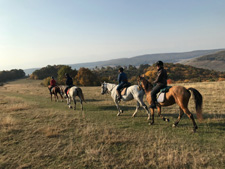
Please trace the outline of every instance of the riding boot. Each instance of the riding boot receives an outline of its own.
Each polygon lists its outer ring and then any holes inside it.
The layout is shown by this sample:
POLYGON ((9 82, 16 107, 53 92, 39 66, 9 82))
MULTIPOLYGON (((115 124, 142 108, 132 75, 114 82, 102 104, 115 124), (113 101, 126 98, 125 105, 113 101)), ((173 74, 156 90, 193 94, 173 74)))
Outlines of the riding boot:
POLYGON ((156 103, 154 102, 152 102, 150 106, 150 108, 154 108, 152 109, 156 108, 156 103))
POLYGON ((122 97, 120 91, 117 90, 117 97, 118 101, 121 101, 122 97))

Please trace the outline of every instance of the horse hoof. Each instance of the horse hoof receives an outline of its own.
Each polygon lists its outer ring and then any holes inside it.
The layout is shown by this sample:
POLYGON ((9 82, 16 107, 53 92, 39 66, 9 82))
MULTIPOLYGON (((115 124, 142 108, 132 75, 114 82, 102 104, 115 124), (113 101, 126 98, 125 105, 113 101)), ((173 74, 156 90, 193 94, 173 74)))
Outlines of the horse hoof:
POLYGON ((149 125, 153 125, 155 123, 151 122, 150 121, 149 125))
POLYGON ((116 115, 119 116, 120 116, 120 112, 116 115))
POLYGON ((167 119, 165 121, 169 122, 171 120, 167 119))
POLYGON ((120 110, 120 113, 123 113, 123 110, 120 110))
POLYGON ((174 125, 173 123, 172 127, 176 127, 175 123, 174 125))
POLYGON ((69 106, 70 109, 72 109, 72 106, 69 106))

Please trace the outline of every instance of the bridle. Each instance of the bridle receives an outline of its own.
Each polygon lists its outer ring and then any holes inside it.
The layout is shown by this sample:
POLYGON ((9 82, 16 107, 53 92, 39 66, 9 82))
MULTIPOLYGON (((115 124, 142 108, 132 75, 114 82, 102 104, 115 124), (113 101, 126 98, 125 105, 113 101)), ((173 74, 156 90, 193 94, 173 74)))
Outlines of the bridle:
POLYGON ((102 85, 102 90, 101 94, 104 95, 102 94, 108 93, 107 85, 108 84, 104 83, 102 85))

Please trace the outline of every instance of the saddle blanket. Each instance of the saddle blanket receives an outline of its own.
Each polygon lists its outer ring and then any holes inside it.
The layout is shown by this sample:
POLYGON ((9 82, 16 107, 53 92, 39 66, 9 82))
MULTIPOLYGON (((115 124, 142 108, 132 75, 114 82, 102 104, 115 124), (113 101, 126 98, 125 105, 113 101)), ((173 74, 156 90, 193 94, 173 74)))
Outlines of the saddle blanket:
POLYGON ((159 103, 163 103, 165 101, 166 93, 166 91, 167 93, 172 86, 168 86, 165 88, 161 89, 159 93, 157 95, 157 102, 159 103))

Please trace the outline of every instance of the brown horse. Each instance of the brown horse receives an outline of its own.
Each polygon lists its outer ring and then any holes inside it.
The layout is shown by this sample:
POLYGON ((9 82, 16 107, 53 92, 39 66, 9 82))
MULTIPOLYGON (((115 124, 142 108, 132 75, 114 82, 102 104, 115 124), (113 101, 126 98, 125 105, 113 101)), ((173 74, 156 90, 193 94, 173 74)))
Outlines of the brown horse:
MULTIPOLYGON (((50 92, 51 98, 51 102, 52 100, 52 96, 53 94, 56 102, 56 98, 58 102, 58 93, 60 95, 61 99, 62 102, 63 100, 63 99, 60 88, 58 86, 54 86, 54 88, 53 86, 50 92)), ((49 84, 48 88, 49 90, 51 86, 49 84)))
MULTIPOLYGON (((165 121, 169 121, 169 119, 167 119, 161 115, 161 107, 164 106, 168 106, 172 105, 176 103, 179 107, 180 111, 177 121, 173 124, 173 127, 176 127, 178 124, 184 113, 192 120, 193 126, 193 131, 195 132, 197 128, 198 128, 193 116, 193 114, 189 111, 188 107, 188 103, 191 95, 191 91, 190 93, 191 90, 194 96, 195 106, 197 114, 197 118, 200 120, 202 120, 202 103, 203 101, 202 96, 199 92, 199 91, 193 88, 190 88, 186 89, 185 87, 181 86, 172 86, 166 94, 165 101, 162 103, 157 103, 157 105, 158 115, 165 121)), ((153 87, 153 85, 143 77, 141 76, 139 76, 138 81, 140 85, 144 90, 146 94, 146 99, 149 104, 151 104, 151 95, 150 93, 153 87)), ((151 108, 151 120, 150 124, 153 124, 154 122, 154 109, 151 108)))

